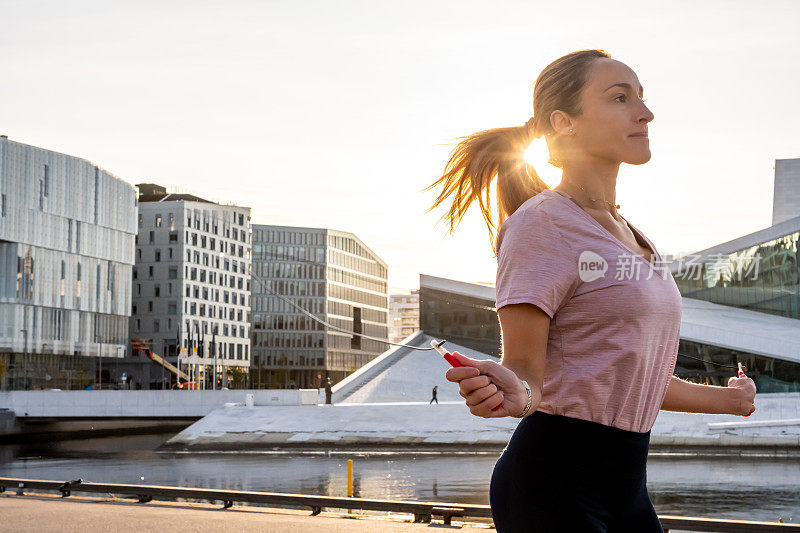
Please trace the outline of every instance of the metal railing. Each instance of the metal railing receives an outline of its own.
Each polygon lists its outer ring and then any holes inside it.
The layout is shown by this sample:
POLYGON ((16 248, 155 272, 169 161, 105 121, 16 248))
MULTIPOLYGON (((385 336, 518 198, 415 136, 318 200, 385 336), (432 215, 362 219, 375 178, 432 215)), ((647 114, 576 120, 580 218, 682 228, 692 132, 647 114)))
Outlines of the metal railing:
MULTIPOLYGON (((97 494, 113 494, 117 497, 130 497, 144 503, 154 500, 192 499, 222 502, 224 508, 230 508, 235 502, 311 508, 311 515, 317 515, 324 509, 349 509, 371 511, 385 511, 412 514, 415 522, 430 523, 433 517, 442 517, 445 524, 450 524, 453 517, 491 518, 491 508, 487 505, 463 504, 353 498, 247 491, 239 491, 162 486, 121 484, 93 483, 76 480, 64 482, 59 481, 12 478, 0 478, 0 492, 12 491, 21 496, 28 490, 58 491, 64 497, 68 497, 74 492, 97 494)), ((800 531, 800 524, 686 517, 664 515, 659 517, 665 532, 671 529, 715 533, 756 533, 800 531)))

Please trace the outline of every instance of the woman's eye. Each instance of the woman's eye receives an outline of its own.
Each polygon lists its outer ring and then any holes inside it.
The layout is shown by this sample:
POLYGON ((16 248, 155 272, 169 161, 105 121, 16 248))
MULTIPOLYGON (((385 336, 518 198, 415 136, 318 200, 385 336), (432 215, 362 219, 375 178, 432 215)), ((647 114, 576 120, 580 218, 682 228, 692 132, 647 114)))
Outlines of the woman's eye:
MULTIPOLYGON (((617 100, 620 98, 626 98, 626 95, 622 94, 620 94, 614 99, 617 100)), ((646 100, 644 99, 642 99, 642 103, 646 103, 646 100)))

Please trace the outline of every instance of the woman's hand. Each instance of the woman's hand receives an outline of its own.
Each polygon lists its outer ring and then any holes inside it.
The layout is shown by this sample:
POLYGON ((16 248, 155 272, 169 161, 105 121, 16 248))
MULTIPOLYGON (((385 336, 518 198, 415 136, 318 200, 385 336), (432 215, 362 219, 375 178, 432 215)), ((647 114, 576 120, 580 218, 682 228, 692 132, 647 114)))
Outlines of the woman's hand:
POLYGON ((737 400, 734 404, 734 410, 733 414, 741 416, 748 416, 755 411, 754 399, 756 392, 756 387, 754 381, 748 377, 731 377, 728 382, 728 387, 733 389, 737 400))
POLYGON ((473 415, 489 418, 512 416, 521 414, 527 404, 528 396, 526 389, 522 382, 513 371, 493 361, 472 359, 454 351, 453 356, 464 366, 450 368, 446 373, 446 379, 459 384, 460 393, 473 415), (502 404, 496 411, 492 410, 502 404))

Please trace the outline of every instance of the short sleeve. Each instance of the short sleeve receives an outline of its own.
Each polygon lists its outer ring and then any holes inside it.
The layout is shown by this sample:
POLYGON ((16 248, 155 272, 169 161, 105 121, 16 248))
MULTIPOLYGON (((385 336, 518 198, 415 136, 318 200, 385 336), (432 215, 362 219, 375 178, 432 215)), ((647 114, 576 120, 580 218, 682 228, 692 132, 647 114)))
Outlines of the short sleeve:
POLYGON ((580 281, 577 265, 577 258, 573 252, 571 243, 554 223, 549 213, 538 206, 514 214, 506 220, 499 230, 497 241, 498 264, 496 279, 496 310, 508 304, 531 303, 540 308, 552 318, 561 306, 571 297, 580 281))

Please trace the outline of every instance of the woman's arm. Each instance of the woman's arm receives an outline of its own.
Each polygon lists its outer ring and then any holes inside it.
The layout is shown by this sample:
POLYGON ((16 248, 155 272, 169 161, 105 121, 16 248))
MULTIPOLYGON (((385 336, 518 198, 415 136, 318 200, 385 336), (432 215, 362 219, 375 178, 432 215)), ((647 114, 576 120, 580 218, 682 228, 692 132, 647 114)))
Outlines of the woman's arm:
POLYGON ((751 378, 730 378, 729 382, 727 387, 697 384, 685 381, 673 375, 670 380, 665 397, 660 409, 666 411, 713 414, 731 414, 745 416, 751 414, 755 409, 753 402, 756 391, 755 384, 751 378))
POLYGON ((503 306, 498 312, 502 334, 502 360, 500 364, 490 360, 475 360, 459 354, 454 354, 464 366, 451 368, 446 372, 446 379, 459 384, 459 391, 473 415, 488 418, 518 415, 522 413, 527 402, 527 393, 521 381, 527 381, 531 389, 531 405, 526 414, 533 413, 541 402, 546 351, 551 317, 534 304, 523 303, 503 306), (502 404, 497 410, 492 409, 502 404))

